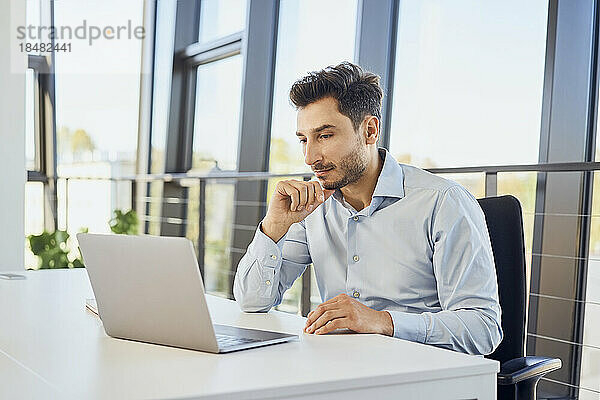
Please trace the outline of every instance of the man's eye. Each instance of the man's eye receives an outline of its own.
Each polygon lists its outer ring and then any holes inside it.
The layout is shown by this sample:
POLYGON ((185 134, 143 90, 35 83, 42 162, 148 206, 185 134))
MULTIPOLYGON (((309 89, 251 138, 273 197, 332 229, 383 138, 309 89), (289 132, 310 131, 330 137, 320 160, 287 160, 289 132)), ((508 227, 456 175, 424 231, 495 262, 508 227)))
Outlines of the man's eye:
POLYGON ((333 135, 327 134, 323 134, 325 135, 321 135, 320 138, 325 139, 326 139, 332 136, 333 135))
POLYGON ((306 143, 306 139, 299 139, 299 142, 302 143, 306 143))

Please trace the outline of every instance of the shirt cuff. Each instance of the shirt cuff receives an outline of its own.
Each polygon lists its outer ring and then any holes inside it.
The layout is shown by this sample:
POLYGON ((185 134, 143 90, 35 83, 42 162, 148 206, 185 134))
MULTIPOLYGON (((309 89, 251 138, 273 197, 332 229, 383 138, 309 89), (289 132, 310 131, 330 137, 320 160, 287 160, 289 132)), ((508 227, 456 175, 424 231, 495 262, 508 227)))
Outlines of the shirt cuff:
POLYGON ((262 232, 262 221, 258 227, 255 233, 251 248, 249 249, 252 256, 258 260, 260 265, 273 268, 278 268, 281 264, 283 247, 287 233, 276 243, 272 239, 262 232))
POLYGON ((256 293, 261 298, 272 298, 278 284, 276 277, 282 263, 282 249, 285 238, 285 236, 277 243, 262 232, 259 225, 257 229, 253 240, 248 248, 247 254, 254 262, 248 267, 249 271, 256 264, 253 275, 255 282, 258 286, 256 293))
POLYGON ((393 321, 394 337, 420 343, 425 343, 426 339, 427 327, 425 319, 426 317, 422 314, 409 313, 400 311, 396 311, 384 310, 389 313, 393 321))

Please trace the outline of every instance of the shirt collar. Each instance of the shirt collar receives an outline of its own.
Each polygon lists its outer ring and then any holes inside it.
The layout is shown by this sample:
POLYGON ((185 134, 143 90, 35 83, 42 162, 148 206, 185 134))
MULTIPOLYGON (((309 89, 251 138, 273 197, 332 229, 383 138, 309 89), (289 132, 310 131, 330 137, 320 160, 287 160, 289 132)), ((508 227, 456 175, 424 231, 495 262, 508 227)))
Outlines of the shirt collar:
POLYGON ((404 175, 403 170, 396 159, 384 148, 379 148, 379 153, 384 161, 383 167, 379 176, 376 186, 374 190, 373 197, 390 197, 403 198, 405 194, 404 187, 404 175))
MULTIPOLYGON (((385 148, 380 148, 378 149, 380 157, 383 159, 383 166, 377 181, 372 197, 388 197, 403 198, 405 194, 404 189, 404 176, 402 168, 390 153, 385 148)), ((338 188, 333 195, 334 198, 343 205, 346 205, 341 192, 338 188)))

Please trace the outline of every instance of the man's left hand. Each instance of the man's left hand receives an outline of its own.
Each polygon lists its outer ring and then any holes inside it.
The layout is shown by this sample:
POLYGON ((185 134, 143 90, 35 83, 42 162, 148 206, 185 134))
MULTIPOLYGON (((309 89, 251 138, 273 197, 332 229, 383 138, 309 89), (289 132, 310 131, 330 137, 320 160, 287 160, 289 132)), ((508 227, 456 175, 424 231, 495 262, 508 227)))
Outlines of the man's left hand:
POLYGON ((339 329, 348 329, 360 333, 373 333, 393 336, 393 322, 389 313, 385 311, 376 311, 364 305, 346 294, 341 294, 319 305, 316 309, 309 313, 304 331, 307 333, 324 334, 339 329))

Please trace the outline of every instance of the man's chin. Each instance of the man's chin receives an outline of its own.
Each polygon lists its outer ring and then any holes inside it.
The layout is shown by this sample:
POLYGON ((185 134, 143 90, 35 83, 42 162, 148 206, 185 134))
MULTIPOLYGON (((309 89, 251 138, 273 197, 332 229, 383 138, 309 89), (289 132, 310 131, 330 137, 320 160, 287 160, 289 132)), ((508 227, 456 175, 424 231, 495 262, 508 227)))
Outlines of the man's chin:
POLYGON ((337 181, 331 182, 333 181, 324 180, 320 179, 322 187, 327 190, 335 190, 339 189, 345 185, 340 182, 341 181, 337 181))

